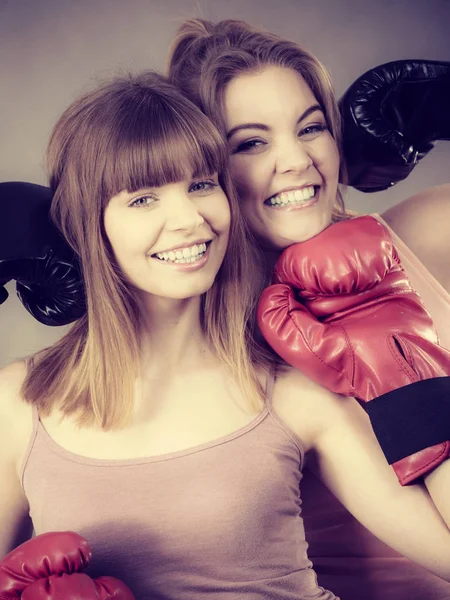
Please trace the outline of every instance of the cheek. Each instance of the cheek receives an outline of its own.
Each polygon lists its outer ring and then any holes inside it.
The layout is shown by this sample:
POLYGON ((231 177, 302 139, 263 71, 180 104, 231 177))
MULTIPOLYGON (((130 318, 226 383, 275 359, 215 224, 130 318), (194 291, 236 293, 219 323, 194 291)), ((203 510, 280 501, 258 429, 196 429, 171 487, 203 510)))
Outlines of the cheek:
POLYGON ((324 145, 321 150, 320 155, 317 162, 320 163, 320 169, 327 177, 330 183, 337 182, 339 170, 340 159, 336 144, 330 134, 329 139, 326 139, 324 145))
POLYGON ((118 241, 120 238, 120 230, 117 226, 117 220, 112 217, 108 209, 105 214, 104 223, 104 230, 112 252, 118 261, 119 260, 120 252, 120 245, 118 241))
POLYGON ((230 173, 235 185, 241 200, 244 201, 255 196, 258 196, 259 192, 264 186, 263 175, 268 172, 255 160, 236 159, 230 163, 230 173))
POLYGON ((127 249, 127 244, 126 242, 128 238, 122 227, 119 227, 116 221, 111 219, 105 219, 105 229, 106 235, 113 253, 117 260, 119 264, 121 263, 125 254, 126 257, 127 249))
POLYGON ((134 260, 138 257, 143 256, 149 251, 157 239, 157 234, 152 226, 151 228, 144 217, 130 219, 122 217, 119 219, 105 219, 105 228, 106 234, 116 259, 121 267, 126 268, 134 260))
POLYGON ((123 274, 128 275, 130 268, 133 264, 132 258, 135 254, 132 248, 130 248, 128 244, 118 238, 111 236, 109 240, 113 255, 114 259, 118 266, 121 270, 123 274))
POLYGON ((228 234, 231 221, 231 211, 228 199, 223 192, 218 200, 208 205, 207 210, 203 214, 203 216, 210 225, 213 230, 217 233, 224 234, 228 234))
POLYGON ((222 235, 226 236, 230 235, 229 234, 231 223, 231 211, 229 205, 227 201, 226 205, 221 212, 222 216, 221 215, 220 223, 218 226, 218 228, 222 234, 222 235))

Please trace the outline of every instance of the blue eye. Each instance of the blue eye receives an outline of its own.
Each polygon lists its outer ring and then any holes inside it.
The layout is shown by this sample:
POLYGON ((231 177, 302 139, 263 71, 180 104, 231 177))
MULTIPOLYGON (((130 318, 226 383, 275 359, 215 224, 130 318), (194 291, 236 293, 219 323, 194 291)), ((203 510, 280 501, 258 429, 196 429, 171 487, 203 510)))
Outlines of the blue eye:
POLYGON ((310 140, 314 139, 318 136, 329 128, 325 124, 319 123, 321 124, 313 124, 301 129, 298 135, 303 138, 310 140))
POLYGON ((218 187, 218 183, 212 180, 200 180, 202 181, 197 181, 191 184, 189 188, 189 192, 200 193, 206 193, 210 192, 214 190, 214 188, 218 187))
POLYGON ((148 195, 147 195, 136 198, 129 205, 130 207, 137 208, 147 207, 154 202, 154 198, 148 195))
POLYGON ((248 152, 265 145, 264 141, 260 139, 252 139, 241 143, 231 152, 233 153, 248 152))

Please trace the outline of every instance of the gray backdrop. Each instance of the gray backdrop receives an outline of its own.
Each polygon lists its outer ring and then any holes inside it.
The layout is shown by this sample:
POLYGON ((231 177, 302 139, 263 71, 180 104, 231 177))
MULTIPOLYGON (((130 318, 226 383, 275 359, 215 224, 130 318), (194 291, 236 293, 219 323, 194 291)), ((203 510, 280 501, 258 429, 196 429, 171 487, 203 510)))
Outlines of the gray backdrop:
MULTIPOLYGON (((362 73, 372 67, 391 60, 413 58, 450 60, 450 0, 132 0, 0 0, 0 181, 20 180, 46 184, 43 157, 50 130, 61 112, 87 85, 123 70, 163 69, 168 47, 179 22, 188 17, 199 16, 213 20, 237 18, 262 26, 299 43, 316 54, 331 71, 339 96, 362 73)), ((9 283, 10 298, 0 307, 0 366, 15 358, 23 356, 53 342, 64 332, 65 328, 50 328, 36 322, 25 310, 15 296, 14 286, 9 283)), ((441 142, 422 162, 407 180, 388 191, 367 195, 349 189, 347 204, 355 210, 379 212, 426 187, 449 181, 450 142, 441 142)))

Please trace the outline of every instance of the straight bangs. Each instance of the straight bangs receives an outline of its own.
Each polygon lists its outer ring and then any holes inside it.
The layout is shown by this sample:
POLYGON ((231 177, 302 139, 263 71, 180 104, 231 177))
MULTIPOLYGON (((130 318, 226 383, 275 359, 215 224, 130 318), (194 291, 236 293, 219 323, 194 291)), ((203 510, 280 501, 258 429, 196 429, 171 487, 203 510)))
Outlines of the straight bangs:
POLYGON ((161 186, 189 179, 221 173, 225 170, 228 159, 226 145, 221 136, 206 117, 199 111, 185 103, 181 106, 175 99, 153 95, 135 107, 128 105, 119 126, 113 129, 105 162, 102 185, 102 194, 105 204, 112 197, 122 191, 134 192, 141 189, 161 186))
POLYGON ((141 368, 140 326, 141 314, 134 294, 117 265, 104 228, 104 210, 111 198, 124 190, 133 192, 218 173, 220 182, 229 200, 232 217, 228 249, 223 263, 211 288, 203 296, 202 326, 211 345, 233 374, 247 397, 254 404, 260 403, 262 394, 255 367, 271 363, 254 340, 254 310, 260 289, 259 268, 263 263, 251 254, 255 248, 240 216, 238 201, 227 170, 228 154, 226 143, 207 117, 161 76, 152 71, 113 80, 79 98, 63 114, 53 129, 47 153, 47 161, 54 197, 51 209, 52 218, 80 257, 87 300, 87 312, 56 344, 42 352, 29 372, 23 386, 24 398, 38 407, 40 414, 48 416, 56 405, 64 416, 73 415, 78 425, 97 425, 105 430, 116 429, 128 424, 134 413, 136 380, 141 368))

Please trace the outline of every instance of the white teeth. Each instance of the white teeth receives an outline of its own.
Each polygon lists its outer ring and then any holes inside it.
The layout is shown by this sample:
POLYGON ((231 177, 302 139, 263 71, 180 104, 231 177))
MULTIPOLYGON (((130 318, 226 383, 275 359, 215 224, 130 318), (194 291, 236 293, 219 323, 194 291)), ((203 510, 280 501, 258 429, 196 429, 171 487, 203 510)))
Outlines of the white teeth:
POLYGON ((273 206, 278 205, 286 205, 292 203, 301 203, 306 201, 312 198, 315 194, 315 190, 314 186, 309 186, 304 188, 281 193, 268 199, 265 203, 273 206))
POLYGON ((194 262, 200 259, 207 250, 206 243, 202 243, 200 244, 196 244, 189 248, 184 248, 181 250, 170 251, 168 252, 156 253, 156 256, 161 260, 181 264, 194 262))

